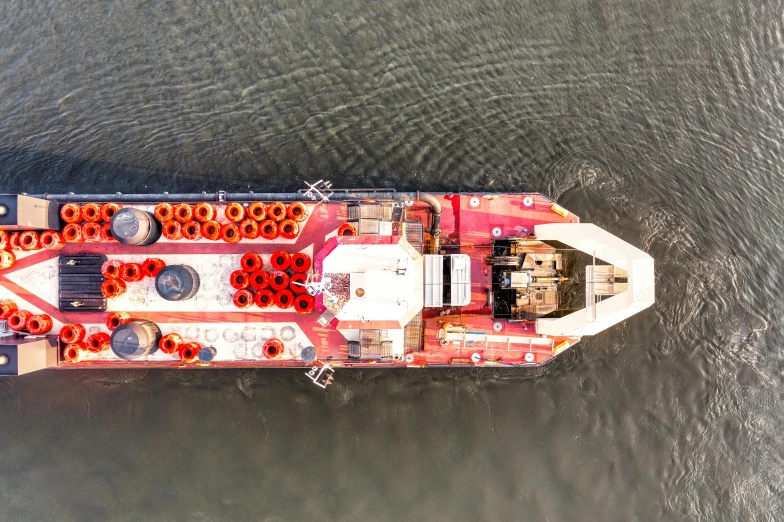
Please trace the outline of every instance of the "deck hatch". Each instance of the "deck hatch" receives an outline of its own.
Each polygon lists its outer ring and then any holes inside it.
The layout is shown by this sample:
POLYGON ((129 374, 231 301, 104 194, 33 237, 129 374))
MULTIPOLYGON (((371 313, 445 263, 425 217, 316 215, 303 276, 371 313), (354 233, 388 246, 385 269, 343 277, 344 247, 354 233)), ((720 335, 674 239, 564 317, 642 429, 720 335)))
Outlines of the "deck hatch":
POLYGON ((101 291, 101 285, 105 278, 101 275, 101 266, 108 259, 103 255, 96 255, 86 254, 84 255, 60 256, 59 261, 58 290, 59 310, 70 312, 105 312, 107 304, 106 300, 101 291))

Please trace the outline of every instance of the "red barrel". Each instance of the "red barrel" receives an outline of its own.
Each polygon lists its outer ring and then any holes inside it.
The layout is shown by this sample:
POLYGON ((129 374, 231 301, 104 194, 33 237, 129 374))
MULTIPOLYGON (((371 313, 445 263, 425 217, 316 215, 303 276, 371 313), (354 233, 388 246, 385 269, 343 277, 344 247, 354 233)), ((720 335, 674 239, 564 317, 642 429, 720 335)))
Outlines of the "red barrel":
POLYGON ((10 245, 8 244, 9 236, 8 238, 8 233, 4 230, 0 230, 0 250, 10 250, 10 245))
POLYGON ((129 314, 125 312, 114 312, 109 314, 106 320, 106 325, 109 330, 112 331, 122 324, 125 324, 131 321, 131 318, 129 314))
POLYGON ((96 222, 86 222, 82 227, 82 235, 87 242, 97 242, 101 241, 103 234, 102 225, 96 222))
POLYGON ((275 240, 278 236, 277 224, 273 221, 268 219, 261 222, 259 226, 259 235, 263 238, 269 240, 275 240))
POLYGON ((25 231, 20 234, 19 239, 19 245, 22 250, 29 251, 36 250, 41 248, 40 237, 36 231, 25 231))
POLYGON ((249 239, 253 239, 257 238, 259 234, 258 223, 250 219, 246 219, 241 222, 239 226, 240 232, 243 237, 249 239))
POLYGON ((98 332, 100 333, 95 333, 86 338, 86 343, 87 348, 90 352, 97 353, 110 349, 110 336, 103 332, 98 332))
POLYGON ((216 241, 220 239, 221 233, 221 227, 219 223, 211 220, 212 221, 207 221, 202 224, 201 232, 203 237, 207 239, 212 241, 216 241))
POLYGON ((109 259, 102 264, 101 271, 102 275, 108 279, 117 278, 121 277, 124 265, 122 261, 115 259, 109 259))
POLYGON ((285 205, 281 202, 274 202, 267 206, 267 217, 272 220, 276 222, 282 221, 286 216, 286 209, 285 205))
POLYGON ((262 202, 255 202, 250 204, 247 210, 247 214, 249 218, 255 221, 259 222, 265 219, 267 215, 266 205, 262 202))
POLYGON ((250 286, 255 290, 261 290, 269 286, 269 274, 265 271, 260 269, 255 271, 251 274, 249 278, 250 282, 250 286))
POLYGON ((155 207, 154 214, 155 218, 162 223, 165 223, 172 220, 174 216, 173 206, 168 203, 160 203, 155 207))
POLYGON ((16 304, 10 300, 0 300, 0 319, 6 319, 14 312, 18 309, 16 304))
POLYGON ((233 297, 233 302, 236 307, 241 308, 246 308, 250 307, 253 303, 253 293, 247 289, 243 289, 236 292, 233 297))
POLYGON ((288 218, 296 222, 300 222, 306 219, 308 215, 307 207, 303 203, 299 202, 294 202, 288 206, 287 210, 287 214, 288 218))
POLYGON ((279 223, 278 228, 279 235, 287 239, 292 239, 296 238, 299 233, 299 225, 294 221, 290 219, 284 219, 279 223))
POLYGON ((111 230, 111 223, 104 223, 102 226, 102 240, 109 242, 117 242, 117 241, 113 234, 111 230))
POLYGON ((177 221, 181 223, 185 223, 191 221, 193 218, 192 208, 190 205, 183 203, 173 206, 173 218, 177 221))
POLYGON ((46 230, 41 233, 40 238, 41 244, 45 249, 52 250, 59 250, 65 247, 65 238, 60 232, 51 230, 46 230))
POLYGON ((267 289, 263 289, 256 292, 254 299, 254 303, 261 308, 266 308, 271 307, 274 303, 274 295, 272 291, 267 289))
POLYGON ((85 327, 81 324, 75 323, 77 324, 65 324, 61 329, 59 333, 59 338, 62 343, 66 344, 70 344, 84 340, 86 332, 85 327))
POLYGON ((178 240, 182 238, 181 225, 178 221, 170 220, 164 224, 162 230, 163 234, 167 239, 172 240, 178 240))
POLYGON ((10 329, 16 331, 20 331, 25 329, 27 321, 32 315, 32 313, 26 310, 16 310, 10 314, 7 318, 7 323, 10 329))
POLYGON ((311 258, 307 254, 301 253, 295 253, 291 258, 291 268, 296 272, 306 272, 310 269, 311 265, 311 258))
POLYGON ((119 204, 115 203, 107 203, 103 205, 102 204, 100 212, 101 214, 101 219, 106 222, 110 222, 115 213, 121 208, 119 204))
POLYGON ((308 291, 306 285, 308 278, 307 274, 301 273, 295 273, 290 279, 289 288, 294 292, 298 294, 307 293, 308 291))
POLYGON ((12 250, 20 250, 21 248, 19 242, 20 233, 18 232, 12 232, 9 236, 8 242, 9 246, 12 250))
POLYGON ((235 223, 229 223, 222 226, 221 232, 221 236, 222 240, 228 243, 238 243, 241 239, 241 235, 239 229, 235 223))
POLYGON ((67 203, 61 207, 60 212, 60 216, 63 221, 67 223, 78 223, 82 218, 81 213, 81 209, 79 205, 72 203, 67 203))
POLYGON ((101 211, 101 206, 95 203, 87 203, 81 207, 81 216, 84 221, 96 223, 102 220, 101 211))
POLYGON ((80 243, 84 242, 84 239, 80 225, 75 223, 72 223, 65 226, 62 231, 64 237, 67 242, 72 243, 80 243))
POLYGON ((241 257, 240 264, 243 270, 250 273, 262 268, 263 262, 261 256, 256 253, 250 252, 245 254, 241 257))
POLYGON ((292 307, 294 304, 294 295, 292 291, 287 289, 283 289, 278 291, 275 295, 274 300, 275 304, 278 308, 285 309, 292 307))
POLYGON ((166 266, 164 261, 160 259, 156 258, 147 258, 142 264, 142 272, 145 277, 156 277, 159 271, 166 266))
POLYGON ((283 271, 289 268, 291 261, 291 257, 287 252, 283 251, 277 251, 272 254, 270 261, 270 265, 274 270, 283 271))
POLYGON ((205 202, 201 202, 194 206, 193 211, 193 218, 200 222, 204 222, 215 219, 217 215, 216 208, 212 204, 205 202))
POLYGON ((264 355, 267 359, 278 359, 283 355, 284 351, 284 346, 282 341, 278 339, 275 338, 267 340, 262 347, 262 351, 264 355))
POLYGON ((198 354, 201 348, 200 344, 193 342, 182 344, 178 350, 179 356, 183 363, 191 363, 195 362, 198 358, 198 354))
POLYGON ((232 222, 238 223, 244 220, 246 215, 246 209, 242 204, 234 202, 227 204, 224 211, 226 219, 232 222))
POLYGON ((29 317, 26 323, 25 328, 31 335, 40 335, 48 332, 52 329, 53 323, 51 317, 46 314, 39 314, 37 315, 33 315, 29 317))
POLYGON ((182 236, 187 240, 198 240, 202 238, 201 229, 201 224, 196 221, 191 221, 182 225, 182 236))
POLYGON ((79 362, 83 359, 87 349, 85 342, 77 342, 66 345, 63 354, 66 361, 70 363, 75 363, 79 362))
POLYGON ((142 280, 144 276, 142 269, 141 264, 137 263, 126 263, 123 267, 121 274, 121 280, 128 282, 137 282, 142 280))
POLYGON ((233 288, 240 290, 247 288, 249 284, 249 279, 248 274, 242 270, 238 270, 231 273, 230 278, 230 283, 233 288))
POLYGON ((0 250, 0 269, 7 269, 13 267, 16 262, 16 256, 12 252, 4 250, 0 250))
POLYGON ((277 291, 287 289, 290 281, 290 279, 287 273, 281 271, 277 271, 270 274, 269 284, 272 289, 277 291))
POLYGON ((340 226, 337 233, 338 236, 357 236, 358 234, 356 227, 350 223, 346 223, 340 226))
POLYGON ((124 281, 120 279, 107 279, 102 283, 101 287, 101 291, 103 295, 107 298, 112 298, 117 297, 123 294, 126 290, 126 285, 124 281))
POLYGON ((295 297, 294 303, 294 307, 297 312, 302 314, 309 313, 313 311, 315 305, 314 298, 308 294, 300 294, 295 297))
POLYGON ((178 352, 183 343, 183 340, 181 336, 175 333, 169 333, 171 334, 164 335, 159 342, 159 347, 164 353, 169 354, 173 354, 178 352))

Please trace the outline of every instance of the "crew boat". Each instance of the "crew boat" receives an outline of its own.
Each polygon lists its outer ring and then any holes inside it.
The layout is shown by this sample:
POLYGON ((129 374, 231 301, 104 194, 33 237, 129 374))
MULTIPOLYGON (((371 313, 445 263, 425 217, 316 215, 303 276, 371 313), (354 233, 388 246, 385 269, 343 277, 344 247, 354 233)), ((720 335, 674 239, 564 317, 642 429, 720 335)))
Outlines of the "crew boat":
POLYGON ((457 367, 540 366, 575 346, 584 335, 594 335, 654 304, 654 261, 648 254, 592 224, 580 223, 577 216, 538 193, 428 193, 385 190, 338 190, 321 180, 295 193, 136 194, 88 195, 82 194, 0 195, 0 375, 20 375, 44 369, 298 367, 319 387, 331 383, 336 369, 351 367, 457 367))

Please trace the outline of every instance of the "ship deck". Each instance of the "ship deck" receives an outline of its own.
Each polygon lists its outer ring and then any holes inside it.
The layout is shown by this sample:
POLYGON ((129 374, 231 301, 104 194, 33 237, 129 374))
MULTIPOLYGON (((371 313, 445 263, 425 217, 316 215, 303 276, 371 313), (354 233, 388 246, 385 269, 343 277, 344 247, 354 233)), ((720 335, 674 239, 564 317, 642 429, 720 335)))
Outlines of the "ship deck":
MULTIPOLYGON (((315 346, 321 361, 329 360, 333 366, 534 365, 542 364, 553 356, 554 348, 564 342, 574 344, 578 338, 553 338, 536 335, 534 324, 495 322, 486 301, 485 289, 490 287, 490 271, 485 261, 491 250, 494 229, 501 229, 500 237, 523 236, 533 233, 535 224, 579 221, 573 214, 562 216, 551 209, 552 202, 539 194, 442 194, 436 196, 442 204, 441 224, 443 245, 455 245, 471 259, 471 302, 467 307, 451 309, 423 309, 423 349, 409 353, 408 360, 353 360, 348 358, 347 341, 339 331, 317 324, 318 312, 300 314, 292 310, 248 308, 239 310, 232 303, 233 288, 229 285, 229 274, 240 268, 239 258, 248 251, 261 254, 267 268, 272 253, 281 250, 291 253, 304 252, 312 257, 348 218, 346 203, 330 202, 317 205, 308 201, 309 215, 295 240, 244 239, 236 244, 201 239, 197 241, 170 241, 165 238, 147 247, 129 246, 116 243, 69 243, 60 251, 17 252, 16 265, 0 274, 0 298, 14 300, 20 308, 50 315, 54 322, 54 333, 65 323, 83 323, 89 333, 108 331, 104 323, 109 312, 120 311, 157 322, 163 334, 177 332, 186 340, 214 346, 218 352, 211 366, 266 367, 306 366, 298 354, 304 346, 315 346), (192 266, 201 276, 201 288, 192 300, 172 303, 157 296, 151 279, 129 284, 127 292, 118 298, 108 299, 107 313, 63 312, 58 309, 58 257, 65 254, 101 254, 127 262, 141 262, 147 258, 160 258, 168 264, 184 263, 192 266), (461 324, 472 334, 493 334, 489 341, 473 335, 470 341, 444 343, 436 337, 444 323, 461 324), (281 359, 267 360, 261 352, 262 342, 273 336, 284 341, 285 353, 281 359), (534 199, 531 206, 522 204, 525 196, 534 199)), ((133 361, 120 360, 109 351, 89 354, 77 364, 59 360, 59 367, 186 367, 177 356, 158 352, 133 361)), ((408 219, 421 220, 427 225, 429 207, 420 201, 408 208, 408 219)), ((223 212, 219 207, 219 221, 224 221, 223 212)))

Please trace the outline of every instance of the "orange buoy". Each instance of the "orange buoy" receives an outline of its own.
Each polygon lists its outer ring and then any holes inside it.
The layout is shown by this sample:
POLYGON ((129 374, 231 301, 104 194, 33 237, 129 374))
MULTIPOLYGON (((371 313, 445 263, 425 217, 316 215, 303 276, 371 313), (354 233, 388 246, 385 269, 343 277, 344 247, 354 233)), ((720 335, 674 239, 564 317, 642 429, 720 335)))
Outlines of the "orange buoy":
POLYGON ((295 253, 291 258, 291 268, 296 272, 306 272, 310 269, 311 265, 311 258, 307 254, 301 253, 295 253))
POLYGON ((53 323, 51 317, 46 314, 39 314, 37 315, 31 315, 26 322, 25 328, 31 335, 40 335, 48 332, 52 329, 53 323))
POLYGON ((16 303, 10 300, 0 300, 0 319, 7 319, 9 315, 10 315, 18 309, 16 303))
POLYGON ((174 333, 169 333, 171 334, 164 335, 159 342, 159 347, 161 351, 167 354, 173 354, 178 352, 183 343, 182 337, 178 334, 174 333))
POLYGON ((193 216, 197 221, 202 222, 210 221, 215 219, 217 215, 217 211, 215 207, 211 204, 206 202, 201 202, 194 206, 193 211, 193 216))
POLYGON ((308 211, 306 206, 301 202, 294 202, 288 206, 287 210, 287 214, 288 218, 296 222, 300 222, 305 220, 308 215, 308 211))
POLYGON ((81 361, 87 351, 86 342, 77 342, 75 343, 67 344, 63 352, 64 357, 67 362, 72 363, 76 363, 81 361))
POLYGON ((297 313, 305 314, 313 311, 315 304, 314 299, 311 295, 307 294, 300 294, 295 297, 294 306, 297 313))
POLYGON ((110 349, 110 336, 103 332, 99 332, 88 336, 85 342, 87 348, 90 352, 97 353, 110 349))
POLYGON ((279 222, 286 218, 286 209, 285 205, 281 202, 274 202, 267 206, 267 217, 275 222, 279 222))
POLYGON ((277 271, 270 274, 269 280, 269 284, 272 289, 279 291, 285 289, 289 286, 290 279, 287 273, 281 271, 277 271))
POLYGON ((294 221, 290 219, 285 219, 279 223, 278 228, 279 235, 287 239, 292 239, 296 238, 299 233, 299 225, 294 221))
POLYGON ((102 226, 102 232, 101 236, 103 241, 112 242, 117 242, 117 240, 115 239, 111 230, 111 223, 104 223, 102 226))
POLYGON ((8 238, 9 240, 8 233, 4 230, 0 230, 0 250, 10 250, 10 246, 8 243, 8 238))
POLYGON ((19 331, 23 330, 26 326, 27 321, 32 315, 32 313, 26 310, 16 310, 9 315, 6 320, 9 328, 15 331, 19 331))
POLYGON ((337 236, 357 236, 358 234, 356 227, 350 223, 346 223, 342 225, 338 228, 337 236))
POLYGON ((290 279, 289 288, 294 292, 298 294, 304 293, 308 292, 306 285, 308 278, 307 274, 303 273, 295 273, 290 279))
POLYGON ((20 250, 21 248, 19 242, 20 233, 18 232, 12 232, 8 237, 8 243, 9 247, 13 250, 20 250))
POLYGON ((172 240, 178 240, 182 238, 181 228, 181 224, 179 222, 172 220, 165 222, 162 229, 163 234, 167 239, 172 240))
POLYGON ((103 295, 107 298, 112 298, 117 297, 123 294, 126 290, 126 286, 125 282, 121 279, 107 279, 102 283, 101 287, 101 291, 103 295))
POLYGON ((67 223, 76 223, 81 221, 82 217, 81 213, 81 209, 79 205, 72 203, 67 203, 61 207, 60 212, 60 216, 63 221, 67 223))
POLYGON ((101 272, 104 277, 108 279, 113 279, 120 278, 122 273, 124 264, 122 261, 115 259, 109 259, 103 263, 101 268, 101 272))
POLYGON ((224 210, 226 219, 232 222, 240 222, 245 219, 246 213, 246 209, 242 204, 235 202, 227 204, 224 210))
POLYGON ((203 223, 201 230, 202 236, 206 239, 213 241, 220 239, 221 231, 221 227, 219 223, 215 221, 210 220, 203 223))
POLYGON ((277 251, 272 254, 270 260, 270 264, 274 270, 283 271, 289 268, 291 260, 290 256, 287 252, 283 251, 277 251))
POLYGON ((193 342, 182 344, 178 350, 178 353, 183 363, 191 363, 195 362, 198 358, 198 354, 201 348, 200 344, 193 342))
POLYGON ((155 218, 162 223, 165 223, 172 220, 174 216, 173 206, 168 203, 160 203, 155 207, 154 214, 155 218))
POLYGON ((173 216, 175 220, 181 223, 185 223, 191 221, 193 218, 192 208, 190 205, 183 203, 173 206, 173 216))
POLYGON ((25 231, 20 234, 19 239, 19 245, 22 250, 29 251, 36 250, 41 248, 40 237, 36 231, 25 231))
POLYGON ((266 205, 262 202, 252 202, 247 209, 247 214, 249 218, 255 221, 259 222, 265 219, 267 215, 266 205))
POLYGON ((84 325, 76 323, 74 324, 65 324, 61 329, 59 333, 59 338, 62 343, 66 344, 70 344, 81 341, 85 338, 86 331, 84 325))
POLYGON ((81 206, 81 216, 84 221, 96 223, 102 220, 101 212, 101 206, 95 203, 89 203, 81 206))
POLYGON ((184 224, 183 224, 181 229, 182 235, 186 240, 198 240, 202 238, 201 229, 201 224, 196 221, 190 221, 184 224))
POLYGON ((240 264, 242 269, 247 272, 253 272, 263 267, 263 262, 261 256, 256 253, 250 252, 243 255, 240 260, 240 264))
POLYGON ((280 290, 276 293, 274 298, 275 304, 278 308, 285 309, 292 307, 294 303, 294 295, 292 291, 287 289, 282 289, 284 290, 280 290))
POLYGON ((101 219, 106 222, 110 222, 115 213, 121 208, 119 204, 115 203, 107 203, 101 206, 101 219))
POLYGON ((261 290, 269 286, 269 274, 265 271, 260 269, 255 271, 249 276, 250 284, 251 288, 255 290, 261 290))
POLYGON ((249 276, 245 271, 241 270, 237 270, 232 272, 230 276, 230 283, 233 288, 240 290, 247 288, 249 285, 249 276))
POLYGON ((0 269, 7 269, 12 267, 16 262, 16 257, 11 251, 2 250, 0 253, 0 269))
POLYGON ((84 242, 84 238, 82 234, 82 230, 79 224, 73 223, 68 224, 63 228, 62 233, 66 241, 70 243, 80 243, 84 242))
POLYGON ((125 324, 131 321, 131 318, 129 314, 125 312, 114 312, 109 314, 106 320, 106 325, 109 330, 112 331, 122 324, 125 324))
POLYGON ((99 242, 102 238, 103 232, 102 227, 99 223, 95 222, 88 222, 82 225, 82 235, 87 242, 99 242))
POLYGON ((275 240, 278 236, 278 231, 276 222, 268 219, 261 222, 259 226, 259 235, 263 238, 269 240, 275 240))
POLYGON ((57 231, 50 230, 46 230, 41 233, 40 238, 41 244, 45 249, 52 250, 59 250, 65 247, 65 239, 61 233, 57 231))
POLYGON ((121 273, 121 280, 128 282, 137 282, 142 280, 144 276, 141 265, 138 263, 126 263, 123 267, 121 273))
POLYGON ((142 264, 142 272, 145 277, 156 277, 160 270, 166 266, 164 261, 160 259, 156 258, 147 258, 142 264))
POLYGON ((236 307, 241 308, 247 308, 253 304, 253 296, 252 292, 246 289, 241 289, 236 292, 233 297, 233 303, 236 307))
POLYGON ((236 243, 240 241, 242 236, 241 235, 239 229, 235 223, 229 223, 222 226, 221 231, 221 237, 225 242, 230 243, 236 243))
POLYGON ((272 291, 268 289, 264 289, 256 292, 254 299, 254 303, 261 308, 266 308, 271 307, 274 303, 274 295, 272 291))
POLYGON ((262 347, 262 351, 264 355, 267 359, 275 359, 279 358, 283 355, 284 351, 284 347, 283 342, 278 339, 274 338, 268 340, 264 343, 262 347))
POLYGON ((250 219, 245 219, 247 220, 243 220, 239 226, 240 232, 243 237, 249 239, 253 239, 257 238, 259 234, 258 223, 250 219))

